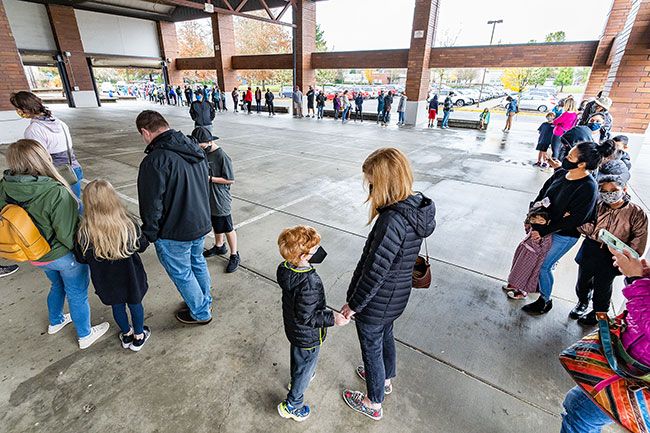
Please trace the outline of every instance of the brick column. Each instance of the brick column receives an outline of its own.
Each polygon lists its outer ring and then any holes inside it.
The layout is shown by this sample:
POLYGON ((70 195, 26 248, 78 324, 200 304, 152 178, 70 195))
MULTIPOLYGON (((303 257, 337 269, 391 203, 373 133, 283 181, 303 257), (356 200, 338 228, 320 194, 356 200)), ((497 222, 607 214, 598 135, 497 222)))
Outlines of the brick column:
POLYGON ((633 0, 614 0, 611 9, 609 13, 607 22, 599 43, 593 63, 588 83, 584 94, 585 98, 594 97, 599 91, 603 90, 604 85, 608 75, 610 67, 608 60, 611 51, 616 37, 623 29, 633 0))
POLYGON ((0 65, 2 65, 2 80, 0 80, 0 111, 14 111, 14 107, 10 104, 9 99, 11 93, 22 90, 29 90, 29 85, 26 78, 22 62, 5 11, 2 1, 0 0, 0 65))
POLYGON ((614 131, 643 134, 647 131, 650 121, 650 0, 633 0, 625 25, 625 30, 619 33, 616 52, 612 57, 612 63, 604 87, 604 94, 610 97, 613 103, 610 111, 614 119, 614 131))
MULTIPOLYGON (((213 13, 211 17, 214 48, 214 62, 217 76, 218 86, 228 94, 232 93, 233 88, 238 86, 239 82, 236 71, 232 67, 232 62, 231 57, 236 54, 233 15, 225 14, 213 13)), ((243 34, 242 37, 247 37, 243 34)))
POLYGON ((98 105, 93 79, 90 69, 89 63, 85 54, 77 24, 74 7, 54 4, 46 4, 49 18, 57 48, 65 63, 65 68, 72 90, 72 98, 76 107, 97 107, 98 105), (66 56, 66 51, 70 56, 66 56))
POLYGON ((430 82, 430 57, 436 31, 439 9, 439 0, 416 0, 414 14, 410 45, 405 93, 409 99, 405 108, 405 119, 407 124, 412 125, 423 123, 427 116, 425 108, 430 82))
POLYGON ((296 6, 294 10, 293 21, 296 26, 294 33, 295 37, 296 57, 296 84, 301 90, 304 94, 309 85, 315 86, 316 71, 312 68, 311 61, 311 56, 316 50, 316 3, 309 0, 296 0, 296 6))
POLYGON ((182 75, 181 71, 177 70, 175 65, 175 61, 179 56, 179 51, 176 27, 175 23, 159 21, 157 23, 161 56, 166 62, 169 58, 168 67, 169 81, 171 86, 179 86, 183 84, 182 75))

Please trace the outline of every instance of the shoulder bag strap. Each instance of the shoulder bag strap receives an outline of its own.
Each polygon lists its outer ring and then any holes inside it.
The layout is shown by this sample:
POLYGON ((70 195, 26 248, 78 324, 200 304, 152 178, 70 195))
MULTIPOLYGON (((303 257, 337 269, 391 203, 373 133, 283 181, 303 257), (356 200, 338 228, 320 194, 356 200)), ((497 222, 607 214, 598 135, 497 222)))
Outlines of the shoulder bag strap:
POLYGON ((63 129, 66 142, 66 148, 69 161, 69 165, 72 166, 72 156, 70 142, 69 133, 69 129, 67 125, 63 123, 63 129))
POLYGON ((610 322, 605 313, 597 313, 600 339, 604 354, 611 369, 619 376, 625 378, 638 379, 644 381, 649 381, 649 375, 643 375, 639 376, 626 371, 619 363, 615 353, 614 343, 610 327, 610 322))
POLYGON ((426 260, 427 264, 429 264, 429 255, 428 250, 427 239, 425 236, 424 241, 425 246, 426 260))

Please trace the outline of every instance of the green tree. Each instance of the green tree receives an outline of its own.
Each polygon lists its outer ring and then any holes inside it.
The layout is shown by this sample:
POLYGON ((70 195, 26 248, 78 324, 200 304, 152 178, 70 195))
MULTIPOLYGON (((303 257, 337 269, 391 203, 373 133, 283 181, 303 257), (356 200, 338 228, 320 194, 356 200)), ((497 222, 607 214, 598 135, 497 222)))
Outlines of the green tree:
POLYGON ((536 87, 540 85, 544 85, 546 81, 552 73, 552 69, 547 67, 543 68, 533 68, 531 75, 530 84, 536 87))
POLYGON ((564 31, 556 31, 550 33, 545 36, 545 42, 564 42, 566 39, 566 35, 564 31))
POLYGON ((325 34, 324 30, 322 30, 319 24, 316 24, 316 51, 319 52, 324 52, 328 51, 328 47, 327 42, 325 38, 325 34))
POLYGON ((573 83, 574 76, 574 72, 573 68, 569 67, 560 68, 560 69, 554 81, 555 86, 560 86, 560 92, 562 92, 565 85, 568 85, 573 83))
POLYGON ((509 68, 504 70, 501 77, 501 81, 505 88, 509 89, 518 93, 520 98, 522 92, 528 88, 531 83, 531 79, 534 68, 509 68))

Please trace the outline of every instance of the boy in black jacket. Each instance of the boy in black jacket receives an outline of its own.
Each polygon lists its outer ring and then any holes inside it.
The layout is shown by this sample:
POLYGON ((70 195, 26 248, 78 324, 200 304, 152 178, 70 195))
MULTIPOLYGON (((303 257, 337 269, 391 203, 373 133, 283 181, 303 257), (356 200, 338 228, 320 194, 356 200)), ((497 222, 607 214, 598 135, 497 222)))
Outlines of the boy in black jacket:
POLYGON ((296 421, 304 421, 310 414, 310 407, 304 404, 304 393, 313 378, 321 345, 326 339, 327 327, 344 325, 350 322, 339 313, 327 309, 324 290, 322 282, 312 265, 323 261, 326 255, 325 251, 320 245, 320 236, 314 228, 305 226, 297 226, 283 230, 278 239, 279 250, 285 261, 279 265, 277 272, 277 280, 282 290, 282 304, 285 333, 291 345, 290 353, 291 377, 287 398, 278 405, 278 413, 284 418, 290 418, 296 421))

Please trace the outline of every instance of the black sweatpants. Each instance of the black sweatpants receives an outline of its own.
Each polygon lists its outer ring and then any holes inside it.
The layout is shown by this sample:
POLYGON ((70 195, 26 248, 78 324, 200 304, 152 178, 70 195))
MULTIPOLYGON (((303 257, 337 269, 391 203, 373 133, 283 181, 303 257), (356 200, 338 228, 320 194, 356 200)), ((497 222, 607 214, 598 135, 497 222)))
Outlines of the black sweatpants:
POLYGON ((578 255, 579 260, 578 279, 576 285, 576 294, 580 302, 588 303, 591 298, 593 302, 593 310, 596 312, 608 312, 610 307, 613 282, 616 276, 620 275, 618 271, 613 265, 610 252, 604 248, 600 248, 600 243, 589 239, 585 239, 578 255))

